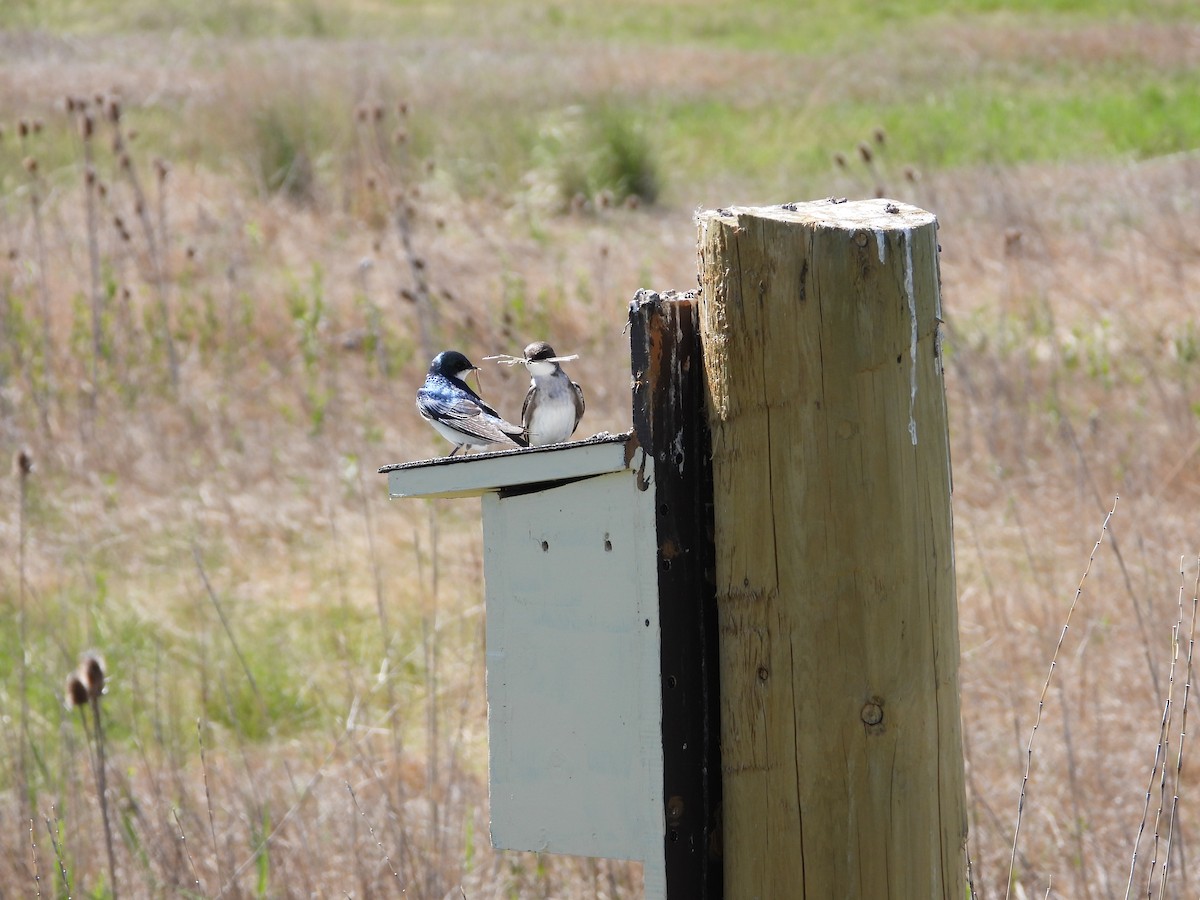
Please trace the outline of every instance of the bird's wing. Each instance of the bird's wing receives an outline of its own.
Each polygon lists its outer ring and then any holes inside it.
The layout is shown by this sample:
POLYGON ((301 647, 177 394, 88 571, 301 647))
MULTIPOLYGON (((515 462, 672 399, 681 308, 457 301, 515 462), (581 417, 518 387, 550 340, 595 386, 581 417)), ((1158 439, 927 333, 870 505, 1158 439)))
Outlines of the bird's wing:
POLYGON ((452 399, 434 392, 418 391, 417 405, 421 414, 428 418, 443 422, 447 426, 465 434, 492 442, 512 441, 520 445, 524 429, 505 421, 487 404, 463 395, 452 399))
POLYGON ((530 418, 532 412, 533 402, 536 390, 535 382, 531 381, 523 402, 521 418, 525 428, 527 431, 531 423, 530 418))
POLYGON ((577 427, 585 411, 585 401, 583 392, 578 383, 571 382, 572 394, 575 406, 575 426, 572 430, 572 435, 577 427))
POLYGON ((480 416, 482 412, 481 405, 465 396, 451 397, 432 391, 420 390, 417 395, 417 406, 422 415, 428 418, 439 420, 453 420, 456 426, 461 421, 480 416))

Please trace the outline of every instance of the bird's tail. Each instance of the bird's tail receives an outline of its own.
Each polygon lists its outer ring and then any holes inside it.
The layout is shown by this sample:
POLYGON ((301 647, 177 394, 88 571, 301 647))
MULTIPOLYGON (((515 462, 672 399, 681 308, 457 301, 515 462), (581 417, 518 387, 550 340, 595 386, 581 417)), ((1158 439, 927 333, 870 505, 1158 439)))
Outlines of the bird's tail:
POLYGON ((529 446, 529 435, 524 427, 505 422, 502 429, 507 436, 516 444, 520 447, 525 448, 529 446))

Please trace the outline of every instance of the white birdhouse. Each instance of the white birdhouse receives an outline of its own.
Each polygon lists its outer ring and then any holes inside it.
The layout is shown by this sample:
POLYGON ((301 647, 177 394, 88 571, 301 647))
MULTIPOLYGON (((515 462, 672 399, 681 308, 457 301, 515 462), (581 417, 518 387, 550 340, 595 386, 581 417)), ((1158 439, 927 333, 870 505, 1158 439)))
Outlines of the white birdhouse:
POLYGON ((684 897, 710 896, 704 883, 721 884, 715 819, 720 782, 716 716, 715 616, 705 562, 710 547, 704 494, 680 476, 707 475, 707 452, 687 445, 695 426, 678 422, 680 398, 698 397, 668 379, 696 376, 680 365, 680 315, 694 333, 691 304, 666 302, 648 293, 632 305, 635 432, 552 446, 436 459, 384 467, 391 498, 481 498, 483 521, 491 837, 494 847, 643 861, 646 898, 684 897), (669 338, 649 339, 650 320, 669 338), (656 398, 676 407, 658 410, 656 398))

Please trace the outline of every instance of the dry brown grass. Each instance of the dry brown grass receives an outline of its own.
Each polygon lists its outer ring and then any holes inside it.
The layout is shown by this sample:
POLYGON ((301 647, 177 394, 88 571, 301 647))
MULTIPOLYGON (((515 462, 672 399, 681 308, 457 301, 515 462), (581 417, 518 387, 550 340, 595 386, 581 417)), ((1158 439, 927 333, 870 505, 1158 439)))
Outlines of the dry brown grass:
MULTIPOLYGON (((587 433, 628 427, 625 304, 639 286, 689 288, 696 277, 692 198, 741 199, 737 172, 681 188, 664 207, 553 216, 528 193, 462 194, 441 167, 439 134, 462 134, 432 112, 561 101, 582 83, 618 84, 623 90, 731 91, 754 61, 731 51, 695 77, 696 50, 656 56, 563 46, 515 57, 483 42, 461 67, 440 61, 447 47, 354 43, 355 64, 331 44, 120 38, 117 44, 43 37, 4 40, 6 152, 18 114, 46 119, 42 166, 54 360, 48 385, 29 364, 0 370, 0 451, 30 444, 36 462, 26 519, 32 715, 28 740, 16 730, 15 646, 4 643, 0 700, 6 750, 27 746, 36 756, 34 842, 25 823, 0 831, 0 888, 23 895, 60 877, 45 820, 61 827, 62 861, 75 892, 105 892, 106 848, 82 734, 53 694, 83 649, 97 646, 109 660, 109 794, 120 825, 116 859, 122 895, 378 895, 498 897, 637 896, 638 866, 495 852, 487 848, 485 717, 482 683, 481 552, 474 504, 387 504, 375 466, 444 452, 411 403, 427 362, 419 345, 412 267, 392 220, 398 202, 414 207, 412 238, 431 286, 442 344, 480 357, 547 336, 560 352, 582 354, 571 370, 588 392, 587 433), (156 152, 174 153, 167 183, 172 315, 180 349, 179 389, 172 390, 153 318, 155 298, 144 240, 122 241, 110 217, 136 222, 131 194, 110 159, 99 163, 110 206, 97 237, 116 291, 108 308, 109 353, 94 384, 75 297, 87 289, 87 239, 78 152, 55 103, 116 88, 123 94, 143 178, 156 152), (302 204, 265 194, 245 163, 252 114, 295 84, 320 118, 317 190, 302 204), (389 138, 408 100, 413 147, 380 160, 355 121, 357 104, 382 105, 389 138), (230 633, 252 662, 253 689, 231 650, 230 633), (197 548, 217 604, 200 581, 191 548, 197 548)), ((1200 499, 1199 245, 1200 159, 1187 155, 1141 163, 960 170, 888 186, 939 214, 951 367, 948 371, 974 878, 979 897, 1003 896, 1025 750, 1052 651, 1096 533, 1116 493, 1122 496, 1059 656, 1032 763, 1016 874, 1016 895, 1122 897, 1155 752, 1178 606, 1180 554, 1194 573, 1200 499)), ((0 172, 0 304, 36 309, 35 239, 24 172, 0 172)), ((1169 896, 1193 896, 1192 841, 1200 814, 1185 756, 1169 896)), ((18 481, 0 480, 0 548, 16 560, 18 481)), ((487 369, 481 386, 501 410, 516 408, 525 387, 515 372, 487 369)), ((21 822, 12 751, 0 765, 4 821, 21 822)), ((1073 52, 1124 52, 1108 31, 1071 37, 1073 52)), ((16 565, 0 579, 5 622, 15 621, 16 565)), ((840 173, 820 193, 851 194, 871 188, 840 173)), ((1005 33, 992 55, 1027 53, 1026 38, 1005 33)), ((0 352, 13 361, 17 335, 5 331, 0 352)), ((1155 32, 1171 54, 1195 51, 1155 32)), ((829 78, 822 90, 864 90, 829 78)))

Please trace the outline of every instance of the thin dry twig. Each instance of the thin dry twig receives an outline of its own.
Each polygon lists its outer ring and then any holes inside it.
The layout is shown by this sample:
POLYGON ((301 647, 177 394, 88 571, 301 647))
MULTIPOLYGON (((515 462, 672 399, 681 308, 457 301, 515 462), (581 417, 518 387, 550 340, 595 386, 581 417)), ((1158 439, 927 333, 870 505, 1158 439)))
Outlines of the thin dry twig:
POLYGON ((184 850, 193 878, 193 882, 198 892, 202 894, 205 893, 201 880, 190 852, 187 846, 185 833, 176 808, 173 806, 171 811, 176 823, 179 833, 179 839, 184 850))
POLYGON ((1021 785, 1011 851, 1008 884, 1005 894, 1006 900, 1010 897, 1013 883, 1020 829, 1023 815, 1031 766, 1034 741, 1041 722, 1047 693, 1057 666, 1058 655, 1062 647, 1085 582, 1115 511, 1119 496, 1117 496, 1103 523, 1101 533, 1094 546, 1071 603, 1061 632, 1057 641, 1048 672, 1039 697, 1037 715, 1026 748, 1026 760, 1021 785))
POLYGON ((211 837, 213 846, 214 859, 217 870, 218 881, 223 882, 220 847, 216 833, 212 797, 209 781, 209 777, 203 735, 203 722, 198 718, 196 724, 206 804, 211 837))
MULTIPOLYGON (((134 196, 134 207, 144 235, 151 267, 152 281, 159 309, 160 325, 167 356, 172 388, 178 390, 180 381, 180 365, 171 324, 170 293, 171 284, 166 256, 167 249, 163 244, 151 218, 147 196, 128 148, 122 124, 120 101, 116 98, 111 98, 107 107, 107 115, 113 131, 113 152, 134 196)), ((163 185, 165 178, 160 178, 159 211, 165 238, 165 197, 163 185)))
POLYGON ((355 807, 366 824, 369 832, 371 836, 375 841, 389 870, 398 882, 401 877, 392 864, 390 857, 375 831, 374 827, 359 803, 352 787, 348 781, 344 783, 355 807))
POLYGON ((218 597, 208 578, 198 547, 193 541, 191 548, 196 567, 208 597, 214 608, 252 690, 261 708, 265 710, 266 706, 253 674, 232 630, 231 626, 218 597))
MULTIPOLYGON (((1179 803, 1179 794, 1182 776, 1184 747, 1187 731, 1187 718, 1191 687, 1194 672, 1193 665, 1196 629, 1197 607, 1200 602, 1200 558, 1198 558, 1196 580, 1193 590, 1187 652, 1184 694, 1174 780, 1175 793, 1172 799, 1159 894, 1160 900, 1165 899, 1179 803)), ((1179 616, 1182 621, 1182 585, 1181 583, 1179 616)), ((1184 575, 1183 563, 1181 558, 1180 574, 1182 579, 1184 575)))
POLYGON ((35 897, 42 897, 41 886, 41 880, 39 857, 37 851, 34 820, 30 817, 29 822, 29 837, 32 856, 34 880, 35 886, 35 897))
POLYGON ((58 840, 55 831, 55 827, 50 818, 46 818, 45 822, 57 863, 66 896, 71 898, 71 887, 63 854, 63 849, 58 840))
POLYGON ((27 534, 28 481, 33 469, 33 457, 27 449, 22 448, 16 455, 15 461, 19 495, 18 500, 18 628, 19 664, 18 687, 20 695, 20 712, 18 766, 18 786, 25 809, 25 815, 32 820, 33 810, 33 801, 28 772, 29 724, 28 664, 26 650, 28 646, 26 549, 27 534))

